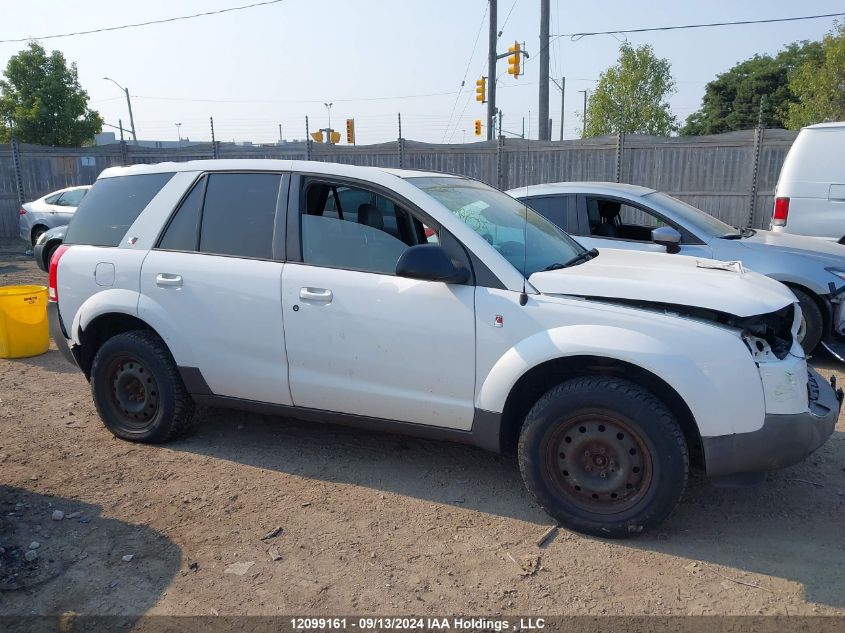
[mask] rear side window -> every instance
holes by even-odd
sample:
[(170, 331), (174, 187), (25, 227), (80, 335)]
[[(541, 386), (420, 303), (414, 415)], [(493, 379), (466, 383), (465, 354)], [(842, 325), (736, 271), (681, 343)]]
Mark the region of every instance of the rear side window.
[(70, 244), (77, 244), (112, 247), (118, 246), (123, 237), (142, 211), (172, 177), (172, 173), (150, 174), (112, 177), (98, 180), (92, 188), (82, 200), (68, 228), (65, 243)]
[(530, 198), (523, 200), (528, 206), (562, 229), (571, 231), (574, 227), (566, 226), (568, 196), (557, 196), (555, 197), (542, 197)]
[(204, 253), (267, 259), (272, 259), (273, 228), (282, 175), (267, 173), (232, 173), (228, 174), (213, 174), (209, 176), (202, 215), (199, 250)]
[(202, 178), (184, 199), (167, 228), (158, 246), (161, 249), (181, 251), (196, 251), (198, 244), (200, 219), (207, 178)]

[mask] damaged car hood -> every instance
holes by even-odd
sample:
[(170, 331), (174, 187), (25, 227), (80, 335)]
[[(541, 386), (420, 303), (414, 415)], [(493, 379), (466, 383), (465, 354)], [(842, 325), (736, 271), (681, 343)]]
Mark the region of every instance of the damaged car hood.
[(528, 280), (540, 293), (651, 302), (706, 308), (742, 317), (771, 313), (795, 302), (795, 297), (787, 287), (776, 281), (733, 265), (709, 259), (625, 250), (601, 249), (598, 256), (584, 263), (557, 270), (536, 272)]

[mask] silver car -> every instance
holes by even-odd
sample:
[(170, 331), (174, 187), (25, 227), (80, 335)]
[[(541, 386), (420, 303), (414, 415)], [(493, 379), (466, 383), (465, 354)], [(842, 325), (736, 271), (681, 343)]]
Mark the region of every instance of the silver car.
[(51, 228), (68, 224), (81, 201), (92, 186), (84, 185), (62, 189), (51, 193), (31, 202), (23, 204), (19, 212), (19, 231), (21, 239), (35, 246), (40, 235)]
[(649, 188), (624, 184), (593, 182), (567, 182), (518, 188), (508, 192), (568, 232), (587, 248), (606, 248), (666, 252), (731, 262), (741, 262), (740, 265), (778, 280), (790, 287), (799, 300), (804, 316), (799, 338), (806, 352), (810, 353), (821, 343), (842, 361), (845, 357), (845, 246), (812, 238), (751, 229), (737, 229), (698, 209), (673, 197)]

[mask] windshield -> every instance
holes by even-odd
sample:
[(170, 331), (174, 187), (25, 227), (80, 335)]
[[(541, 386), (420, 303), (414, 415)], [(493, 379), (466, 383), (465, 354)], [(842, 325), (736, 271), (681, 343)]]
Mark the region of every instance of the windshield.
[(441, 203), (489, 243), (518, 270), (526, 277), (557, 264), (565, 264), (585, 250), (564, 232), (534, 211), (504, 193), (477, 181), (453, 177), (416, 177), (407, 180)]
[(678, 223), (692, 230), (710, 237), (720, 237), (737, 234), (737, 229), (708, 214), (701, 210), (678, 199), (661, 192), (654, 192), (645, 196), (660, 206), (669, 210), (677, 216)]

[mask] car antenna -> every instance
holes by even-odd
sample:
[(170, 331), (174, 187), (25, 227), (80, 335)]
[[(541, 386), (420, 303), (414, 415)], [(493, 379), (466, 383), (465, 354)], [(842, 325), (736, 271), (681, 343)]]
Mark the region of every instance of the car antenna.
[[(522, 201), (524, 215), (523, 238), (523, 282), (522, 291), (519, 297), (519, 302), (520, 306), (526, 306), (528, 299), (526, 288), (527, 282), (527, 217), (528, 207), (526, 203)], [(528, 124), (527, 151), (525, 172), (524, 176), (526, 191), (528, 186), (528, 177), (530, 166), (530, 150), (531, 118), (529, 109)]]

